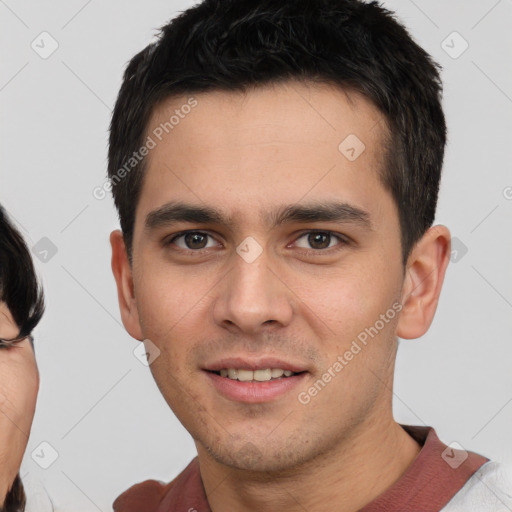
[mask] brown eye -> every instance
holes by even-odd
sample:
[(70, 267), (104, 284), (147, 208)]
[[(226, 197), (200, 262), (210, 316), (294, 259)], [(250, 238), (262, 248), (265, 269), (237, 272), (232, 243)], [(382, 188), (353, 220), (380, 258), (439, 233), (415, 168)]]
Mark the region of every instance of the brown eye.
[(331, 240), (331, 235), (326, 233), (314, 233), (308, 235), (308, 243), (315, 249), (323, 249), (328, 248)]
[[(318, 251), (319, 252), (326, 249), (329, 249), (335, 246), (339, 248), (343, 246), (349, 242), (341, 236), (328, 231), (311, 231), (300, 236), (297, 240), (305, 239), (308, 246), (298, 245), (300, 247), (308, 249), (314, 249), (310, 252)], [(334, 243), (337, 239), (338, 243)]]
[(201, 249), (205, 248), (207, 239), (207, 235), (200, 233), (188, 233), (184, 236), (184, 240), (187, 247), (193, 249)]
[[(208, 238), (213, 238), (208, 234), (203, 232), (195, 231), (190, 231), (188, 232), (180, 233), (171, 238), (165, 245), (169, 246), (175, 244), (179, 248), (185, 251), (196, 251), (213, 247), (213, 245), (207, 246)], [(176, 242), (180, 240), (181, 243)]]

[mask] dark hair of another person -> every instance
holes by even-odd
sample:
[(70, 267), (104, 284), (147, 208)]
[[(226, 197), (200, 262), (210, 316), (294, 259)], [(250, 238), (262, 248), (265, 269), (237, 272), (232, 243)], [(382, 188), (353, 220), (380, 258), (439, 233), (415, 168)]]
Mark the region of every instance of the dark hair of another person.
[(22, 483), (18, 473), (5, 499), (3, 508), (0, 508), (0, 512), (24, 512), (26, 504), (26, 497)]
[(44, 312), (44, 297), (42, 288), (37, 279), (35, 270), (29, 250), (23, 238), (20, 233), (10, 220), (4, 208), (0, 205), (0, 301), (6, 303), (19, 330), (18, 338), (28, 336), (39, 322)]
[[(0, 205), (0, 301), (5, 303), (10, 311), (16, 324), (19, 328), (17, 339), (29, 336), (42, 317), (44, 310), (44, 297), (42, 288), (38, 282), (30, 253), (20, 233), (9, 219), (4, 209)], [(1, 512), (21, 512), (25, 510), (26, 499), (21, 479), (18, 473), (5, 499)], [(12, 348), (16, 348), (15, 343)]]
[(131, 263), (135, 213), (142, 186), (147, 156), (126, 172), (126, 162), (146, 142), (149, 118), (161, 102), (173, 96), (211, 91), (246, 91), (251, 88), (290, 80), (334, 84), (347, 91), (356, 90), (379, 108), (386, 120), (384, 150), (385, 163), (379, 177), (397, 205), (401, 231), (401, 243), (404, 266), (412, 248), (434, 221), (446, 138), (446, 124), (441, 104), (442, 84), (439, 74), (441, 68), (413, 39), (394, 14), (374, 1), (368, 3), (358, 0), (203, 0), (174, 18), (160, 30), (157, 40), (133, 57), (127, 66), (111, 120), (108, 159), (108, 174), (129, 258)]

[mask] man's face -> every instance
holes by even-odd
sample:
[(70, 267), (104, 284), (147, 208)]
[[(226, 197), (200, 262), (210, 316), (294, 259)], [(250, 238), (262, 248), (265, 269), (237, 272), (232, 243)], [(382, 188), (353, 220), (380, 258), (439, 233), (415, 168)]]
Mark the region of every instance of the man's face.
[[(133, 288), (140, 327), (131, 334), (151, 341), (160, 351), (150, 368), (166, 401), (195, 440), (198, 450), (231, 467), (268, 470), (288, 468), (327, 452), (338, 442), (389, 413), (398, 315), (388, 313), (401, 299), (403, 276), (397, 207), (377, 176), (383, 164), (382, 141), (385, 128), (384, 116), (362, 96), (325, 85), (307, 86), (291, 82), (271, 87), (261, 87), (247, 94), (215, 92), (194, 95), (197, 105), (159, 141), (154, 131), (186, 104), (188, 97), (174, 98), (157, 108), (147, 132), (158, 144), (151, 151), (136, 214), (133, 244)], [(286, 207), (322, 206), (343, 202), (339, 218), (293, 216), (281, 223), (275, 221)], [(198, 219), (174, 220), (169, 205), (177, 202), (216, 210), (228, 221)], [(290, 369), (299, 374), (264, 382), (232, 380), (213, 372), (226, 369), (263, 370), (257, 373), (237, 372), (242, 379), (268, 379), (269, 370)], [(193, 233), (174, 238), (185, 230)]]

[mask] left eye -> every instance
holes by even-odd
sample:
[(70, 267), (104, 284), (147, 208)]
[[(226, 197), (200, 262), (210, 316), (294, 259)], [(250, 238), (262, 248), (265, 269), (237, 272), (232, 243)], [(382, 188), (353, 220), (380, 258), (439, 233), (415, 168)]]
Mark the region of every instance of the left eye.
[(326, 249), (332, 247), (331, 242), (336, 239), (343, 244), (347, 242), (344, 238), (333, 233), (328, 231), (315, 231), (311, 232), (305, 233), (296, 240), (306, 238), (307, 243), (315, 250), (319, 250)]

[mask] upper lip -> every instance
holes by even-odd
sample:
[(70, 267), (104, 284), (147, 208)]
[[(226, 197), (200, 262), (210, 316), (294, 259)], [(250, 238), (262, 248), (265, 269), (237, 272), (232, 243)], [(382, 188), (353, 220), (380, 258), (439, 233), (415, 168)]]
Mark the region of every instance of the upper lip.
[(244, 369), (248, 370), (275, 369), (289, 370), (295, 373), (306, 371), (306, 366), (302, 364), (283, 360), (275, 357), (255, 357), (251, 358), (245, 357), (231, 357), (227, 358), (223, 358), (206, 365), (203, 369), (210, 371), (219, 371), (222, 369)]

